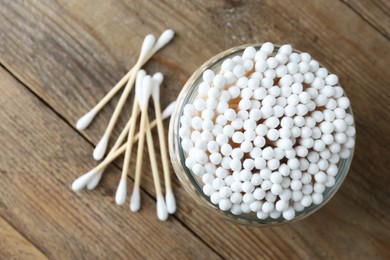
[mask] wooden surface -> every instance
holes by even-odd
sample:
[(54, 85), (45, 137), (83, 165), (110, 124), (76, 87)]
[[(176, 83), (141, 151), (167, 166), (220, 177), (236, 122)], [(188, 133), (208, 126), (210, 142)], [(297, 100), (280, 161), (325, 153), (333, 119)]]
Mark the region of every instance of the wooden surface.
[[(389, 1), (348, 0), (338, 1), (142, 1), (72, 0), (42, 1), (0, 0), (0, 244), (0, 259), (136, 259), (140, 258), (207, 259), (231, 258), (238, 259), (281, 259), (285, 258), (310, 259), (326, 258), (343, 259), (390, 259), (389, 187), (390, 148), (390, 87)], [(130, 212), (127, 206), (115, 206), (114, 197), (122, 164), (120, 160), (110, 167), (98, 188), (92, 192), (71, 192), (70, 187), (72, 180), (96, 164), (91, 157), (92, 149), (100, 138), (118, 99), (114, 99), (99, 115), (88, 130), (80, 133), (74, 129), (76, 119), (93, 106), (134, 63), (143, 37), (148, 33), (158, 34), (166, 28), (173, 28), (177, 34), (173, 42), (155, 56), (144, 68), (149, 72), (162, 71), (165, 76), (162, 99), (163, 107), (175, 98), (186, 80), (198, 66), (213, 55), (223, 50), (240, 44), (269, 41), (277, 43), (291, 43), (295, 48), (307, 51), (338, 75), (352, 102), (357, 128), (357, 141), (354, 159), (348, 177), (335, 197), (317, 213), (302, 221), (280, 227), (259, 229), (235, 225), (215, 218), (196, 205), (174, 177), (174, 188), (178, 202), (178, 212), (164, 223), (158, 221), (155, 214), (155, 196), (149, 163), (145, 163), (145, 170), (142, 182), (142, 210), (136, 214)], [(130, 113), (129, 108), (120, 118), (115, 134), (119, 133)], [(128, 180), (131, 189), (133, 176)]]

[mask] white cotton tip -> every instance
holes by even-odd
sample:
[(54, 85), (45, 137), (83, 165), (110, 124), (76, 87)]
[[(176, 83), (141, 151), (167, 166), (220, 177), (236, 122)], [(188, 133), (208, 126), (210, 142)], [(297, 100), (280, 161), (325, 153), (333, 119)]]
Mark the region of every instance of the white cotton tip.
[(153, 75), (153, 84), (152, 93), (152, 97), (155, 102), (158, 102), (160, 98), (160, 87), (162, 80), (163, 82), (163, 77), (162, 73), (157, 73)]
[(146, 75), (146, 71), (145, 70), (142, 70), (138, 71), (135, 83), (135, 94), (137, 98), (142, 96), (143, 88), (143, 79), (144, 79)]
[(165, 46), (165, 45), (171, 41), (174, 36), (174, 31), (171, 29), (167, 29), (161, 34), (157, 41), (155, 45), (155, 49), (158, 50)]
[(141, 108), (144, 106), (146, 106), (149, 100), (153, 86), (152, 76), (148, 75), (144, 77), (142, 83), (142, 91), (140, 91), (136, 94), (137, 96), (138, 101)]
[(160, 221), (164, 221), (167, 220), (168, 216), (168, 212), (167, 209), (163, 196), (158, 196), (157, 199), (157, 215)]
[(164, 78), (163, 74), (160, 72), (158, 72), (154, 74), (152, 78), (160, 85), (162, 82)]
[(142, 83), (143, 79), (146, 75), (146, 71), (141, 69), (141, 70), (138, 71), (135, 84), (136, 88), (136, 92), (138, 88), (138, 92), (141, 87), (142, 89)]
[(97, 171), (90, 181), (88, 182), (87, 187), (88, 190), (92, 190), (96, 188), (100, 181), (102, 177), (103, 173), (105, 169), (104, 169)]
[(76, 124), (76, 128), (79, 130), (83, 130), (87, 128), (92, 121), (96, 115), (96, 112), (92, 110), (91, 110), (79, 119)]
[(134, 187), (131, 197), (130, 204), (130, 210), (133, 212), (137, 212), (140, 208), (141, 203), (140, 198), (140, 192), (139, 187)]
[(165, 196), (166, 202), (167, 210), (169, 214), (172, 214), (176, 212), (176, 203), (174, 195), (171, 189), (166, 192), (166, 198)]
[(152, 34), (148, 34), (144, 39), (141, 49), (140, 54), (140, 59), (143, 59), (150, 51), (155, 43), (155, 38)]
[(125, 203), (127, 192), (127, 178), (125, 177), (126, 178), (121, 178), (121, 179), (118, 186), (115, 197), (115, 201), (117, 205), (121, 205)]
[(162, 119), (164, 120), (171, 116), (173, 112), (175, 109), (176, 105), (176, 101), (171, 102), (167, 107), (166, 107), (162, 113)]
[(72, 189), (73, 191), (77, 191), (83, 189), (88, 183), (92, 178), (96, 172), (94, 171), (90, 171), (82, 175), (75, 180), (73, 181), (72, 185)]
[(159, 102), (160, 96), (160, 85), (156, 83), (155, 84), (154, 82), (153, 87), (151, 95), (152, 94), (153, 101), (155, 102)]
[(95, 148), (93, 152), (93, 158), (96, 160), (101, 160), (106, 152), (107, 144), (108, 146), (109, 136), (105, 134), (103, 136)]

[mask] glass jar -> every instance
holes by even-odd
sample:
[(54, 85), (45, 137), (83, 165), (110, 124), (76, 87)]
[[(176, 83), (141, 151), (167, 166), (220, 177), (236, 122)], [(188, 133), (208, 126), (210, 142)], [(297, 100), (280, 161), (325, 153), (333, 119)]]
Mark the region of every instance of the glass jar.
[[(171, 160), (175, 171), (181, 183), (192, 198), (201, 205), (209, 212), (224, 219), (232, 221), (239, 224), (261, 226), (279, 225), (296, 221), (304, 218), (315, 212), (327, 203), (335, 194), (343, 182), (350, 167), (353, 156), (354, 148), (351, 149), (350, 156), (346, 159), (341, 159), (338, 163), (338, 172), (335, 178), (335, 184), (331, 187), (327, 187), (323, 194), (323, 202), (317, 206), (313, 204), (299, 212), (296, 212), (295, 217), (291, 220), (286, 220), (281, 216), (276, 219), (271, 218), (261, 219), (257, 218), (256, 213), (243, 213), (239, 215), (235, 215), (229, 211), (221, 211), (218, 206), (212, 203), (209, 196), (205, 195), (202, 188), (202, 181), (200, 177), (195, 175), (185, 164), (186, 155), (181, 146), (181, 139), (179, 135), (180, 119), (183, 113), (183, 109), (186, 104), (192, 103), (196, 95), (199, 84), (202, 82), (202, 75), (205, 70), (209, 69), (213, 71), (217, 74), (220, 70), (222, 62), (237, 55), (241, 56), (247, 47), (252, 46), (258, 50), (262, 44), (248, 44), (229, 49), (216, 55), (207, 61), (195, 71), (185, 84), (178, 97), (177, 104), (170, 121), (169, 132), (169, 151)], [(352, 111), (349, 107), (346, 112), (352, 115)], [(274, 53), (277, 52), (280, 46), (275, 46)], [(300, 51), (294, 50), (292, 52), (301, 53)]]

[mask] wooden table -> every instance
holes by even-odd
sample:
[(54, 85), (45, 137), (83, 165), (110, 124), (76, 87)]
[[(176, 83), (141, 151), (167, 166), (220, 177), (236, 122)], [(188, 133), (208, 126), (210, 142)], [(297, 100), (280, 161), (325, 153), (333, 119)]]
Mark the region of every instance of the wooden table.
[[(220, 258), (249, 259), (284, 259), (288, 258), (307, 259), (327, 258), (342, 259), (390, 259), (389, 217), (390, 121), (389, 103), (390, 99), (390, 32), (390, 1), (351, 0), (335, 1), (143, 1), (72, 0), (42, 1), (0, 0), (0, 174), (0, 259), (134, 259), (139, 258), (216, 259)], [(149, 72), (162, 71), (166, 77), (163, 87), (162, 104), (166, 105), (176, 97), (187, 79), (197, 67), (214, 54), (239, 44), (269, 41), (277, 43), (291, 43), (295, 48), (307, 51), (338, 75), (352, 102), (357, 126), (357, 142), (355, 156), (348, 177), (335, 197), (318, 212), (306, 219), (290, 225), (272, 228), (251, 228), (224, 222), (209, 215), (193, 202), (174, 177), (174, 187), (178, 201), (178, 212), (166, 222), (158, 222), (155, 212), (155, 198), (149, 163), (145, 163), (142, 185), (142, 210), (136, 214), (130, 212), (127, 206), (115, 206), (114, 198), (122, 161), (110, 166), (100, 186), (92, 192), (72, 192), (69, 186), (75, 178), (95, 165), (90, 153), (103, 132), (118, 98), (100, 113), (89, 129), (80, 133), (74, 127), (76, 119), (94, 105), (135, 62), (142, 39), (148, 33), (158, 34), (166, 28), (173, 28), (177, 33), (174, 41), (155, 56), (144, 68)], [(116, 136), (128, 117), (131, 109), (127, 109), (115, 130)], [(129, 181), (132, 188), (133, 174)]]

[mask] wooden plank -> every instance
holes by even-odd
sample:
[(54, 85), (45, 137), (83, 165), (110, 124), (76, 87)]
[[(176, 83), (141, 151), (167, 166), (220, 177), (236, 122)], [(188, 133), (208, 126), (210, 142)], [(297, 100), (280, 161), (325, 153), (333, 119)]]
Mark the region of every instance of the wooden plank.
[(385, 0), (384, 1), (378, 0), (373, 1), (367, 0), (341, 0), (346, 4), (352, 9), (360, 15), (365, 20), (381, 33), (389, 40), (390, 38), (390, 2)]
[(32, 244), (21, 234), (6, 222), (4, 219), (0, 218), (1, 241), (0, 246), (0, 258), (3, 259), (47, 259), (47, 257)]
[[(352, 169), (341, 190), (329, 204), (307, 220), (279, 228), (257, 229), (233, 225), (211, 217), (190, 201), (184, 190), (175, 185), (178, 196), (179, 208), (177, 215), (184, 223), (224, 257), (249, 258), (255, 256), (271, 258), (284, 258), (294, 256), (302, 258), (337, 257), (355, 258), (359, 257), (372, 258), (389, 255), (387, 247), (389, 222), (385, 217), (389, 212), (388, 192), (387, 185), (389, 178), (387, 174), (389, 151), (385, 149), (389, 143), (389, 110), (385, 108), (390, 96), (386, 88), (390, 83), (387, 71), (389, 65), (388, 41), (345, 5), (334, 1), (304, 1), (291, 3), (287, 1), (271, 1), (227, 2), (205, 1), (198, 5), (185, 2), (143, 1), (129, 4), (119, 1), (70, 2), (38, 4), (7, 1), (0, 20), (1, 62), (65, 118), (72, 123), (85, 111), (99, 100), (115, 81), (120, 78), (135, 59), (142, 37), (149, 32), (157, 32), (171, 26), (178, 32), (178, 37), (146, 66), (148, 71), (162, 70), (166, 76), (163, 101), (165, 105), (177, 95), (185, 81), (198, 66), (212, 55), (232, 46), (250, 42), (260, 42), (268, 40), (281, 43), (291, 42), (296, 48), (306, 50), (337, 74), (350, 97), (354, 108), (358, 132), (358, 142)], [(84, 135), (96, 144), (113, 109), (111, 104)], [(151, 177), (143, 178), (143, 186), (148, 192), (154, 193)], [(114, 190), (107, 194), (112, 199)], [(16, 23), (11, 19), (20, 16)], [(147, 163), (146, 172), (151, 171)], [(80, 167), (80, 173), (87, 167)]]
[[(74, 193), (70, 189), (70, 184), (80, 170), (86, 166), (91, 166), (89, 155), (84, 148), (90, 145), (32, 94), (17, 82), (4, 70), (0, 69), (0, 88), (2, 92), (0, 99), (0, 141), (2, 152), (0, 163), (1, 180), (0, 185), (0, 195), (1, 201), (0, 216), (22, 231), (28, 240), (40, 246), (41, 250), (51, 259), (116, 258), (126, 259), (131, 258), (167, 258), (173, 255), (179, 258), (217, 258), (219, 257), (177, 221), (172, 219), (165, 223), (160, 222), (156, 217), (155, 201), (146, 194), (141, 193), (144, 205), (140, 214), (131, 214), (128, 205), (121, 207), (115, 205), (112, 196), (117, 182), (115, 177), (119, 175), (118, 168), (109, 169), (113, 173), (106, 178), (104, 188), (92, 194), (87, 192)], [(11, 237), (4, 246), (12, 245)], [(3, 240), (0, 244), (0, 253), (3, 246)]]

